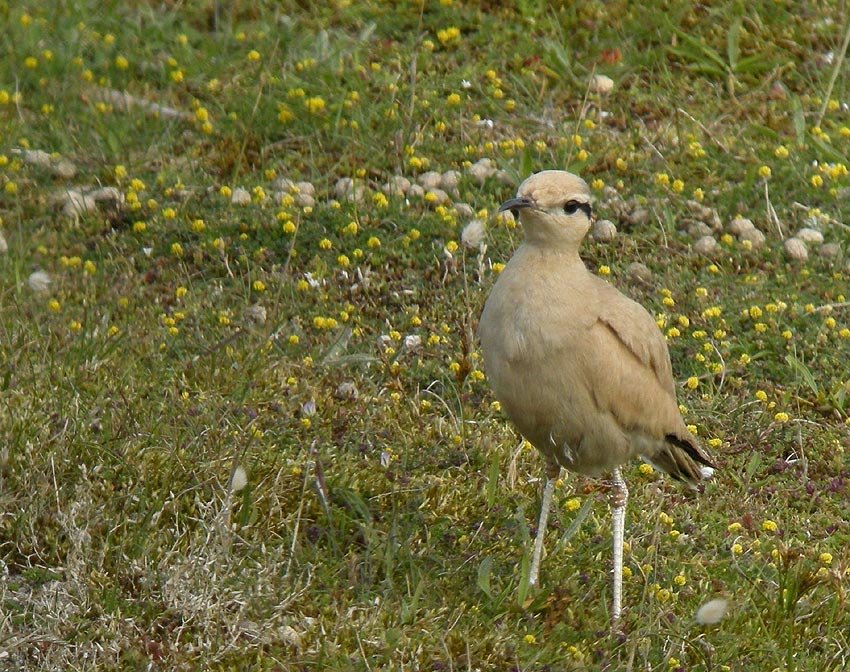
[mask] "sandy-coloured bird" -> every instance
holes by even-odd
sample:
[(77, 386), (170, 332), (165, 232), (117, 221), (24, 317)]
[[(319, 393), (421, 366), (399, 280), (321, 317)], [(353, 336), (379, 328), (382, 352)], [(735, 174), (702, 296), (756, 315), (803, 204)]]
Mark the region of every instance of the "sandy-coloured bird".
[(516, 197), (504, 203), (499, 211), (510, 210), (521, 222), (525, 238), (492, 287), (480, 319), (479, 332), (487, 376), (496, 397), (520, 433), (546, 457), (547, 473), (529, 577), (531, 586), (537, 582), (546, 524), (554, 486), (561, 467), (593, 477), (611, 473), (611, 504), (613, 508), (613, 581), (612, 620), (616, 623), (621, 613), (623, 535), (628, 492), (619, 467), (639, 455), (677, 479), (694, 484), (710, 472), (711, 461), (686, 426), (679, 410), (668, 347), (653, 317), (644, 308), (586, 269), (579, 255), (580, 246), (591, 225), (591, 197), (587, 184), (573, 173), (549, 169), (532, 175), (521, 184)]

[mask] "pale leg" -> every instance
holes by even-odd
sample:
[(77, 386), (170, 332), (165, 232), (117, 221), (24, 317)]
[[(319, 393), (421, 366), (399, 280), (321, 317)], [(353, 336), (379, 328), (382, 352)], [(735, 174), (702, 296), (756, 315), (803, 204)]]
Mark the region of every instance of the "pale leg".
[(625, 515), (628, 496), (628, 490), (618, 467), (613, 470), (610, 497), (610, 501), (613, 511), (613, 592), (611, 618), (614, 623), (620, 620), (622, 605), (623, 548), (624, 544)]
[(535, 539), (533, 549), (532, 561), (529, 574), (529, 586), (534, 586), (537, 584), (545, 534), (556, 478), (548, 477), (545, 484), (542, 496), (540, 515)]

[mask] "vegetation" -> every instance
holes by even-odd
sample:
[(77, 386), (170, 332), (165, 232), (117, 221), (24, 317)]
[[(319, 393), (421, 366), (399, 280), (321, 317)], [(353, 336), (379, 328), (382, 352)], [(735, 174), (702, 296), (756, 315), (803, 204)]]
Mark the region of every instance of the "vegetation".
[[(844, 670), (850, 645), (845, 595), (850, 578), (848, 232), (850, 81), (845, 65), (847, 8), (842, 2), (539, 2), (407, 1), (63, 2), (0, 3), (0, 218), (0, 665), (13, 670), (620, 670)], [(716, 459), (719, 470), (693, 497), (647, 465), (629, 465), (624, 632), (609, 634), (610, 511), (597, 481), (564, 474), (538, 589), (524, 588), (543, 471), (542, 459), (516, 435), (493, 400), (473, 334), (488, 289), (522, 233), (495, 209), (532, 170), (564, 167), (585, 177), (617, 234), (586, 242), (585, 261), (654, 313), (669, 342), (685, 415)], [(718, 597), (729, 602), (722, 621), (694, 620), (699, 606)]]

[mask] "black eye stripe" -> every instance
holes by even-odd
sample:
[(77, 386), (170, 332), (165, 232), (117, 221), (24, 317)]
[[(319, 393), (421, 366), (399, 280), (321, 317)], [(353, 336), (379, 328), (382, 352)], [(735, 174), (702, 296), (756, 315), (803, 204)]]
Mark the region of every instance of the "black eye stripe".
[(565, 214), (575, 214), (578, 210), (582, 210), (588, 217), (591, 217), (592, 209), (590, 203), (571, 200), (565, 203), (563, 207)]

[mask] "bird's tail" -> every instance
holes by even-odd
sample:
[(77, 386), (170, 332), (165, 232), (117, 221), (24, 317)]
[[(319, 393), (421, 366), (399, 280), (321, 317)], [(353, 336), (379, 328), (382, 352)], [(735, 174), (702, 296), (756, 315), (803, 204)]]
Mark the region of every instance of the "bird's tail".
[(713, 472), (715, 468), (709, 457), (692, 436), (684, 437), (669, 433), (665, 438), (664, 448), (651, 457), (651, 462), (674, 478), (694, 485), (704, 478), (708, 478)]

